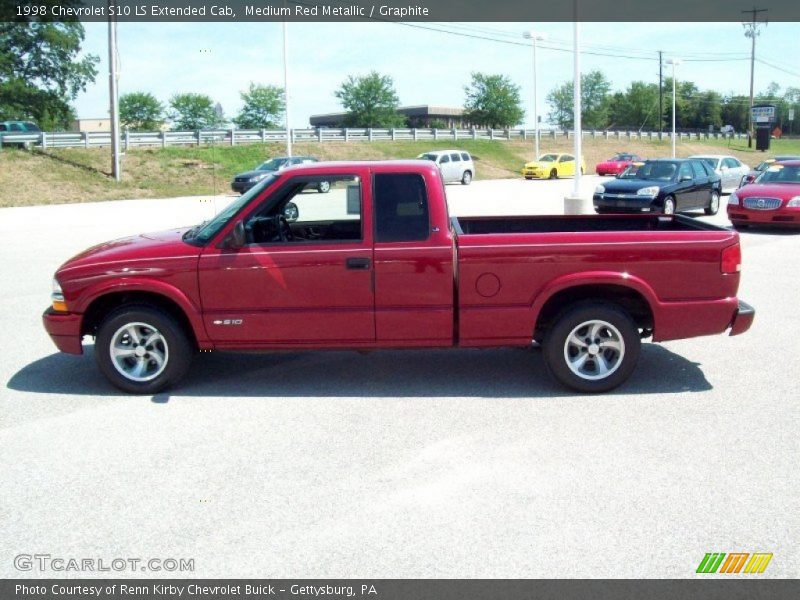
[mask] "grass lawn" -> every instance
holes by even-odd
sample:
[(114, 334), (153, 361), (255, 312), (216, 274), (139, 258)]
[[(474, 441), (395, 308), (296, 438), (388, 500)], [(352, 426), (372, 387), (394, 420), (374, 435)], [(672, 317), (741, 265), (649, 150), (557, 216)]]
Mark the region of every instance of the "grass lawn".
[[(251, 169), (268, 157), (284, 154), (284, 145), (269, 144), (131, 149), (123, 159), (123, 179), (117, 184), (110, 176), (110, 153), (109, 149), (55, 149), (42, 153), (4, 148), (0, 153), (0, 206), (17, 206), (140, 198), (174, 197), (229, 192), (229, 181), (235, 173)], [(469, 151), (475, 159), (478, 179), (519, 177), (519, 170), (524, 163), (533, 159), (533, 141), (450, 140), (446, 141), (404, 141), (297, 143), (294, 147), (295, 154), (311, 155), (323, 160), (366, 160), (412, 158), (424, 151), (457, 147)], [(736, 156), (749, 165), (755, 165), (767, 156), (782, 153), (800, 153), (800, 140), (773, 140), (771, 153), (763, 153), (748, 149), (746, 140), (695, 140), (678, 142), (678, 156), (702, 153), (724, 153)], [(584, 138), (583, 146), (587, 172), (592, 174), (596, 163), (620, 151), (635, 152), (647, 157), (669, 156), (671, 149), (669, 141), (609, 140)], [(553, 140), (544, 137), (541, 142), (541, 152), (572, 151), (572, 141), (564, 139)]]

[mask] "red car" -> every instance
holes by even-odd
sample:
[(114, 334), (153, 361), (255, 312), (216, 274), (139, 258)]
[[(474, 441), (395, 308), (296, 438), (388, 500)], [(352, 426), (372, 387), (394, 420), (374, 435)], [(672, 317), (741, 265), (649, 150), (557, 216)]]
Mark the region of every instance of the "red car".
[[(66, 262), (55, 274), (52, 305), (44, 315), (44, 326), (60, 351), (81, 355), (83, 336), (93, 336), (97, 365), (113, 384), (132, 393), (152, 394), (180, 380), (197, 351), (481, 347), (529, 347), (534, 340), (541, 343), (547, 366), (557, 380), (581, 392), (601, 392), (621, 384), (634, 371), (643, 337), (657, 341), (748, 330), (755, 314), (752, 308), (736, 299), (741, 258), (738, 233), (684, 217), (655, 215), (450, 218), (440, 171), (431, 161), (313, 163), (270, 174), (208, 222), (195, 227), (131, 237), (95, 246)], [(320, 181), (330, 182), (329, 194), (315, 193)]]
[(800, 227), (800, 159), (774, 163), (762, 172), (755, 181), (733, 192), (728, 199), (727, 214), (735, 228), (742, 228), (751, 225), (763, 225)]
[(644, 161), (645, 159), (634, 154), (626, 153), (618, 153), (613, 157), (606, 161), (598, 163), (596, 166), (596, 173), (599, 175), (616, 175), (620, 173), (633, 163)]

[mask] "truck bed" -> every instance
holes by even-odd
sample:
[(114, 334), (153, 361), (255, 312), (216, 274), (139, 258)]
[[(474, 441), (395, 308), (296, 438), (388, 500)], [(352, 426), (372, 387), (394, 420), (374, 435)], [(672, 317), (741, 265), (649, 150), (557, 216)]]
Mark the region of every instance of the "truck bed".
[(681, 215), (623, 215), (588, 215), (566, 216), (557, 215), (484, 217), (455, 217), (451, 219), (454, 229), (458, 235), (469, 235), (523, 233), (635, 232), (643, 231), (675, 232), (700, 230), (707, 231), (723, 231), (725, 229)]

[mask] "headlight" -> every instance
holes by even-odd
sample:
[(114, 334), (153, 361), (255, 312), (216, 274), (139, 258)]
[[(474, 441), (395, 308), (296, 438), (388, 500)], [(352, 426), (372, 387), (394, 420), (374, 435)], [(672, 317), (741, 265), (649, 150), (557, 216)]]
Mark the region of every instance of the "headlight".
[(735, 191), (730, 194), (728, 201), (728, 206), (737, 206), (740, 204), (738, 195), (737, 195)]
[(800, 196), (796, 196), (792, 198), (791, 198), (787, 204), (786, 207), (800, 208)]
[(660, 188), (657, 186), (651, 186), (639, 189), (636, 193), (639, 196), (651, 196), (653, 197), (658, 195)]
[(63, 294), (62, 289), (58, 281), (54, 277), (52, 281), (52, 286), (51, 299), (53, 310), (61, 312), (67, 312), (67, 309)]
[(603, 194), (605, 191), (605, 187), (602, 185), (598, 185), (595, 189), (595, 193), (598, 194)]

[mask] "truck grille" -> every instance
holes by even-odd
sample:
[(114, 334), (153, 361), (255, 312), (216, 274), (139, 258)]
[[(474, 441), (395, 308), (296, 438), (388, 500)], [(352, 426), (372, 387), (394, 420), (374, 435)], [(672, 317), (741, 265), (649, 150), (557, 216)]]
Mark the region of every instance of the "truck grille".
[(750, 197), (744, 199), (743, 203), (745, 208), (756, 210), (774, 210), (780, 208), (782, 201), (777, 198)]

